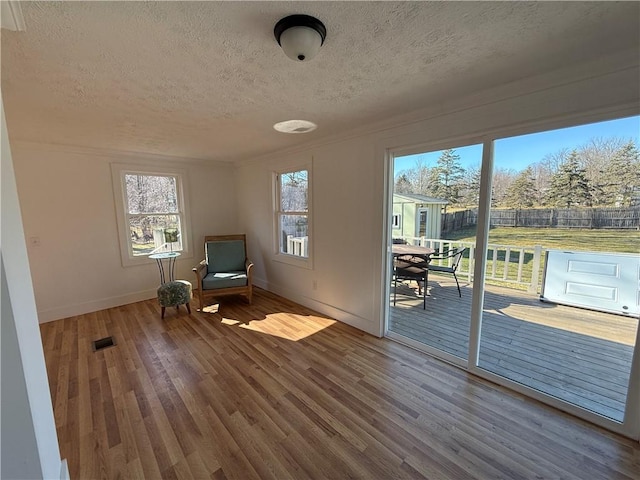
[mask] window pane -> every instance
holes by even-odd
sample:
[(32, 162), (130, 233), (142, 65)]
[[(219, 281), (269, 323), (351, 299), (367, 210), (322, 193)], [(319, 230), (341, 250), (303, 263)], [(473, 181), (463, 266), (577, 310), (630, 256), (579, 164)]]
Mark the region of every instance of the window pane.
[(281, 174), (281, 186), (280, 199), (281, 211), (288, 212), (308, 212), (308, 175), (306, 170), (299, 171), (286, 173)]
[[(471, 311), (473, 265), (482, 153), (483, 145), (476, 144), (394, 158), (393, 216), (398, 218), (398, 227), (392, 230), (390, 286), (389, 332), (422, 343), (431, 349), (437, 349), (446, 358), (453, 356), (464, 360), (468, 357), (469, 331)], [(418, 258), (428, 256), (429, 265), (409, 268), (403, 260), (403, 252), (411, 252)], [(432, 250), (431, 254), (425, 253), (423, 247)]]
[(490, 228), (478, 365), (485, 370), (616, 421), (623, 422), (640, 313), (640, 244), (638, 194), (640, 190), (640, 116), (500, 139), (494, 142), (494, 171), (503, 173), (500, 191), (494, 178), (494, 206), (490, 213)]
[(303, 257), (308, 257), (308, 217), (305, 215), (280, 215), (280, 252)]
[(130, 218), (129, 223), (133, 254), (134, 256), (147, 255), (154, 253), (170, 251), (178, 251), (182, 250), (182, 246), (180, 218), (176, 215), (143, 215)]
[(127, 203), (128, 213), (132, 214), (147, 213), (178, 213), (176, 178), (172, 176), (142, 175), (127, 174), (125, 176)]

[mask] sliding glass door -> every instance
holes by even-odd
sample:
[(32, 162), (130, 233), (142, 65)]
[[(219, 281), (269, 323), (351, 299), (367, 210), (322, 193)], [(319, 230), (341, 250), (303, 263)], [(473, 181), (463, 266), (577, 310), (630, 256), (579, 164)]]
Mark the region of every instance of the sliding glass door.
[(637, 119), (620, 120), (496, 140), (494, 144), (492, 206), (490, 214), (478, 367), (618, 422), (623, 421), (640, 311), (639, 287), (640, 283), (640, 163), (636, 138), (620, 138), (617, 133), (638, 124)]
[[(393, 189), (392, 240), (391, 274), (389, 280), (391, 287), (388, 329), (390, 335), (417, 343), (456, 363), (464, 363), (468, 356), (472, 285), (472, 279), (482, 146), (477, 144), (396, 157), (394, 161), (395, 180)], [(397, 251), (426, 255), (425, 259), (431, 268), (413, 264), (412, 270), (425, 269), (423, 276), (407, 278), (402, 276), (403, 266), (413, 257), (400, 255)], [(464, 249), (460, 255), (454, 255), (458, 249)]]
[[(392, 161), (394, 180), (390, 208), (387, 335), (481, 375), (625, 434), (637, 437), (640, 433), (640, 380), (630, 373), (640, 369), (637, 344), (640, 307), (640, 117), (634, 117), (514, 137), (487, 137), (483, 144), (428, 151), (420, 154), (396, 155)], [(407, 245), (431, 249), (423, 282), (403, 278), (399, 252), (407, 251)], [(454, 254), (459, 247), (462, 251), (458, 263)]]

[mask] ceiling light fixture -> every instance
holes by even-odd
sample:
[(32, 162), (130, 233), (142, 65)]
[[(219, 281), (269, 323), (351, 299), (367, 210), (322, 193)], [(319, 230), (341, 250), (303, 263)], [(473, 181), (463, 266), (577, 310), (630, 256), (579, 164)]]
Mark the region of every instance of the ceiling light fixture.
[(278, 21), (274, 28), (274, 34), (277, 41), (287, 56), (295, 61), (307, 61), (312, 59), (316, 55), (323, 44), (326, 37), (326, 29), (323, 23), (319, 20), (311, 16), (298, 14), (285, 17)]
[(284, 133), (298, 134), (311, 132), (317, 128), (316, 124), (312, 122), (304, 120), (289, 120), (274, 124), (273, 128), (278, 131)]

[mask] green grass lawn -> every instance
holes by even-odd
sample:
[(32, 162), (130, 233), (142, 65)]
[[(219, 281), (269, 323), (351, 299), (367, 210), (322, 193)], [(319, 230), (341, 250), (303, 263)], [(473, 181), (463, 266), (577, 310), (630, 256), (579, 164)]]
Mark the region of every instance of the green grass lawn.
[[(628, 253), (640, 254), (640, 231), (632, 230), (557, 229), (517, 227), (498, 227), (490, 229), (489, 244), (529, 248), (524, 255), (524, 262), (522, 272), (522, 282), (529, 282), (532, 276), (533, 266), (533, 247), (539, 245), (543, 247), (543, 252), (540, 264), (539, 279), (539, 287), (542, 281), (546, 249), (560, 249), (565, 250)], [(507, 273), (508, 282), (500, 281), (504, 276), (506, 249), (498, 250), (495, 275), (497, 279), (487, 279), (487, 283), (514, 288), (527, 289), (526, 285), (517, 286), (511, 283), (517, 279), (519, 257), (520, 251), (511, 251), (509, 259), (510, 264)], [(448, 240), (471, 242), (475, 242), (475, 227), (445, 234), (442, 236)], [(493, 271), (493, 253), (490, 249), (486, 271), (488, 277)], [(468, 253), (466, 258), (462, 260), (460, 272), (467, 272), (469, 268)]]
[[(489, 244), (511, 245), (522, 247), (532, 247), (539, 245), (546, 249), (557, 249), (587, 251), (631, 253), (640, 253), (640, 230), (611, 230), (538, 228), (516, 227), (498, 227), (490, 229)], [(475, 228), (442, 234), (445, 239), (475, 242)]]

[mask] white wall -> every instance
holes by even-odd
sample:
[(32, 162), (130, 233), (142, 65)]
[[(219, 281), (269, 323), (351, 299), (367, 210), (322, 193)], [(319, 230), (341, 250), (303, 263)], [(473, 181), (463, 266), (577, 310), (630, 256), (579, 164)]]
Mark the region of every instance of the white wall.
[(68, 475), (65, 462), (61, 462), (42, 346), (29, 267), (14, 173), (3, 109), (0, 102), (1, 130), (1, 220), (0, 251), (2, 275), (1, 320), (1, 365), (2, 369), (1, 408), (2, 424), (0, 477), (9, 479), (47, 479), (62, 478)]
[[(289, 155), (247, 165), (238, 170), (239, 209), (241, 213), (241, 230), (247, 231), (249, 256), (255, 265), (254, 281), (257, 285), (322, 311), (367, 331), (376, 330), (375, 311), (371, 301), (377, 287), (372, 272), (376, 269), (372, 266), (379, 254), (370, 236), (372, 232), (379, 232), (382, 227), (373, 195), (376, 183), (376, 170), (380, 171), (381, 164), (376, 168), (361, 168), (370, 162), (374, 155), (374, 145), (359, 141), (347, 141), (339, 144), (315, 148), (300, 155)], [(273, 228), (274, 218), (272, 210), (272, 170), (306, 161), (313, 157), (312, 174), (312, 226), (313, 242), (311, 246), (314, 266), (311, 270), (271, 260), (275, 250)], [(317, 281), (317, 290), (313, 289), (313, 281)]]
[[(637, 52), (623, 52), (620, 56), (508, 85), (445, 105), (437, 105), (418, 119), (388, 121), (386, 126), (342, 140), (336, 139), (287, 153), (266, 156), (242, 162), (238, 172), (239, 215), (242, 229), (250, 233), (250, 250), (259, 257), (254, 272), (257, 284), (376, 335), (382, 335), (385, 282), (382, 267), (386, 261), (386, 212), (387, 192), (386, 154), (388, 150), (403, 154), (462, 145), (464, 141), (477, 142), (485, 135), (499, 133), (504, 136), (639, 113), (639, 73)], [(313, 157), (313, 269), (305, 269), (273, 261), (273, 219), (271, 195), (271, 171), (296, 159)], [(317, 291), (311, 287), (317, 279)]]
[[(111, 162), (177, 166), (186, 170), (191, 217), (192, 256), (184, 255), (178, 259), (176, 277), (193, 281), (191, 268), (203, 258), (203, 237), (208, 234), (236, 233), (237, 220), (233, 166), (220, 163), (212, 166), (186, 161), (177, 163), (166, 158), (113, 153), (33, 144), (16, 143), (12, 150), (36, 301), (40, 323), (155, 297), (160, 275), (154, 260), (144, 265), (123, 267), (121, 260), (110, 166)], [(31, 244), (32, 237), (39, 237), (40, 246)]]
[[(235, 173), (231, 167), (182, 162), (178, 165), (188, 170), (194, 246), (199, 258), (181, 258), (178, 262), (178, 277), (191, 280), (191, 268), (199, 259), (203, 235), (246, 231), (257, 285), (267, 288), (376, 335), (382, 335), (386, 214), (386, 151), (392, 150), (400, 154), (461, 145), (463, 141), (476, 142), (489, 132), (510, 135), (614, 116), (626, 111), (630, 114), (638, 111), (638, 52), (622, 52), (619, 56), (505, 86), (399, 118), (389, 119), (365, 132), (334, 139), (292, 151), (239, 162)], [(124, 268), (121, 264), (109, 163), (114, 162), (170, 163), (167, 158), (153, 158), (31, 144), (16, 144), (13, 153), (26, 238), (39, 237), (41, 246), (29, 246), (29, 259), (40, 321), (47, 321), (153, 297), (159, 280), (155, 264)], [(313, 158), (313, 269), (306, 269), (273, 261), (272, 170)]]

